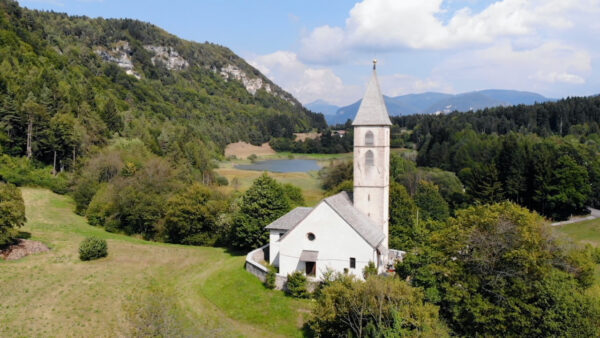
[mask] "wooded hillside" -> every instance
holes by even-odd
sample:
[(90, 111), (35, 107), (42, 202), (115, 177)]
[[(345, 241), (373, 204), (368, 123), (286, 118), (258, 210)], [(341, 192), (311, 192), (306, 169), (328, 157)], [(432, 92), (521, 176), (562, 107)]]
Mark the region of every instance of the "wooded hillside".
[(207, 170), (211, 158), (221, 153), (227, 143), (243, 140), (257, 144), (268, 140), (272, 137), (289, 136), (293, 133), (326, 126), (322, 115), (309, 112), (296, 100), (227, 48), (210, 43), (197, 43), (182, 40), (153, 25), (135, 20), (75, 17), (57, 13), (35, 11), (22, 8), (13, 0), (0, 0), (0, 151), (11, 156), (27, 156), (48, 164), (56, 163), (57, 168), (71, 169), (79, 157), (85, 156), (104, 146), (115, 137), (138, 138), (155, 154), (188, 164), (200, 170)]

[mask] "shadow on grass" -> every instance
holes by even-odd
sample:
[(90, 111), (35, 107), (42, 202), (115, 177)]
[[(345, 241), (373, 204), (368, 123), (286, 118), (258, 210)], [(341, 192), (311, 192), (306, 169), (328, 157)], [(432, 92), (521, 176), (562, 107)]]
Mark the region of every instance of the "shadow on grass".
[(31, 237), (31, 233), (23, 231), (18, 231), (18, 233), (16, 237), (18, 239), (30, 239)]

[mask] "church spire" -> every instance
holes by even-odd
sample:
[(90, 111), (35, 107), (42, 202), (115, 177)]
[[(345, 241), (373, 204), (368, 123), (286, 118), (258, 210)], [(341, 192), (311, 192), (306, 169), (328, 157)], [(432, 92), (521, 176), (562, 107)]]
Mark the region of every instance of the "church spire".
[(376, 67), (377, 60), (373, 60), (373, 73), (370, 82), (368, 83), (366, 91), (356, 116), (353, 122), (353, 126), (370, 126), (374, 125), (383, 126), (391, 126), (392, 124), (390, 120), (382, 94), (380, 89), (379, 82), (377, 78)]

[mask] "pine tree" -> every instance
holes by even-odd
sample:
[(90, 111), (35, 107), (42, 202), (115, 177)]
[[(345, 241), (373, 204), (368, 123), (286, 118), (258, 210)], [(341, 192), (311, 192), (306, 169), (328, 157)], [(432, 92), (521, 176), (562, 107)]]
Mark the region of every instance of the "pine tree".
[(267, 243), (268, 239), (268, 232), (263, 228), (289, 211), (290, 207), (289, 203), (281, 186), (272, 178), (265, 173), (255, 180), (250, 188), (244, 193), (239, 204), (239, 210), (234, 219), (231, 236), (231, 244), (237, 249), (247, 250), (259, 247)]

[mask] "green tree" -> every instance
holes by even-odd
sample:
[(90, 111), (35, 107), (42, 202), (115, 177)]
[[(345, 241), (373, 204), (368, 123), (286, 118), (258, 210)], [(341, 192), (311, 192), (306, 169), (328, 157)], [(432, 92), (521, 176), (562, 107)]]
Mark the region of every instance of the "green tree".
[(164, 220), (164, 226), (168, 242), (201, 245), (214, 245), (220, 234), (218, 220), (219, 215), (226, 212), (226, 203), (209, 188), (198, 183), (195, 183), (182, 192), (175, 195), (169, 199), (167, 206), (167, 211)]
[(333, 281), (329, 281), (319, 292), (313, 312), (313, 318), (309, 324), (316, 336), (331, 337), (349, 336), (356, 337), (375, 337), (424, 336), (446, 337), (450, 334), (442, 321), (438, 319), (438, 308), (430, 303), (426, 303), (422, 292), (397, 278), (392, 278), (380, 276), (371, 276), (365, 281), (360, 281), (348, 276), (338, 275)]
[(591, 187), (589, 183), (588, 173), (585, 167), (578, 165), (569, 155), (562, 155), (557, 161), (551, 177), (549, 191), (548, 202), (552, 211), (552, 217), (559, 219), (564, 219), (575, 213), (581, 213), (585, 208), (591, 193)]
[(23, 226), (26, 220), (24, 203), (21, 192), (18, 188), (11, 184), (0, 182), (0, 247), (11, 243), (17, 234), (17, 228)]
[(302, 190), (298, 187), (288, 183), (282, 185), (282, 188), (288, 200), (291, 207), (305, 206), (305, 201), (302, 192)]
[(389, 244), (390, 248), (405, 250), (412, 248), (423, 236), (422, 229), (418, 229), (416, 220), (417, 208), (414, 202), (404, 187), (397, 183), (393, 182), (390, 184), (389, 219)]
[(421, 181), (418, 186), (417, 191), (414, 197), (414, 201), (419, 210), (419, 217), (424, 220), (443, 221), (447, 219), (449, 215), (449, 210), (448, 205), (441, 195), (437, 186), (431, 182)]
[(274, 180), (265, 173), (254, 181), (252, 186), (244, 193), (239, 202), (239, 209), (234, 217), (231, 235), (231, 245), (235, 248), (243, 250), (247, 250), (259, 247), (267, 243), (268, 239), (268, 232), (263, 228), (289, 211), (290, 207), (288, 200), (282, 187)]
[(545, 222), (540, 216), (514, 204), (506, 203), (473, 207), (458, 211), (456, 218), (450, 218), (446, 227), (431, 234), (428, 246), (408, 254), (397, 270), (402, 278), (410, 276), (412, 285), (424, 287), (432, 296), (437, 291), (437, 298), (430, 298), (441, 306), (441, 312), (457, 335), (506, 336), (597, 336), (600, 332), (600, 302), (598, 298), (585, 292), (584, 283), (579, 283), (587, 266), (584, 256), (574, 259), (553, 239)]

